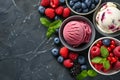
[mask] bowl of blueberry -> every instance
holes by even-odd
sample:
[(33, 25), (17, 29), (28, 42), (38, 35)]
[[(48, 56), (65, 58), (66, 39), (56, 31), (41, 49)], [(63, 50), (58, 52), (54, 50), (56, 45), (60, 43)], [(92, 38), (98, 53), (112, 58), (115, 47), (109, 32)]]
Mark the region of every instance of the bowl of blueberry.
[(117, 73), (120, 72), (120, 41), (118, 39), (110, 37), (104, 37), (97, 39), (90, 47), (88, 53), (88, 59), (91, 66), (94, 70), (100, 74), (105, 75), (112, 75)]
[(66, 0), (66, 4), (70, 9), (73, 13), (80, 15), (87, 15), (93, 12), (98, 8), (101, 3), (101, 0)]

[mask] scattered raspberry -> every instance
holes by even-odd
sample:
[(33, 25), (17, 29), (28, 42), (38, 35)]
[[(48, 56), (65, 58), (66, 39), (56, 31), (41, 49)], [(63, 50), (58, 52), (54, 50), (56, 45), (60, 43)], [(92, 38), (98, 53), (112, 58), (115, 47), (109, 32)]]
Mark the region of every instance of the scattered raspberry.
[(66, 59), (65, 61), (64, 59), (63, 65), (67, 68), (69, 68), (73, 67), (74, 64), (72, 60), (68, 59)]
[(73, 61), (77, 59), (79, 55), (76, 53), (70, 53), (69, 55), (69, 59), (71, 59)]
[(50, 0), (50, 5), (53, 9), (54, 8), (58, 7), (59, 3), (59, 0)]
[(65, 18), (69, 16), (71, 11), (70, 10), (69, 8), (64, 8), (63, 13), (63, 17)]
[(58, 9), (57, 7), (55, 11), (57, 15), (62, 15), (63, 11), (64, 8), (61, 6), (58, 7)]
[(42, 0), (40, 4), (45, 7), (49, 6), (50, 2), (49, 0)]
[(45, 15), (51, 19), (53, 19), (55, 16), (55, 10), (51, 8), (47, 8), (45, 11)]
[(68, 48), (64, 47), (63, 46), (60, 50), (60, 54), (63, 58), (67, 58), (68, 56), (68, 52), (69, 52)]

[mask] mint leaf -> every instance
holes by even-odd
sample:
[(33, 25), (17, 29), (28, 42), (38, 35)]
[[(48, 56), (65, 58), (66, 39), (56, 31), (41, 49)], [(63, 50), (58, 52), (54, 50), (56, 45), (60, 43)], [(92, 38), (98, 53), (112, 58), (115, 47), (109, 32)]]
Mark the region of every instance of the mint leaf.
[(103, 62), (107, 60), (106, 58), (101, 58), (103, 59), (99, 62), (103, 64)]
[(110, 67), (110, 62), (107, 60), (103, 62), (103, 66), (105, 69), (109, 69)]
[(50, 27), (54, 27), (54, 29), (56, 29), (60, 27), (62, 23), (62, 21), (61, 20), (57, 20), (53, 22), (48, 26)]
[(87, 70), (83, 70), (81, 73), (76, 76), (76, 79), (78, 80), (82, 80), (88, 76), (87, 74)]
[(93, 77), (97, 76), (97, 72), (93, 70), (88, 70), (87, 72), (88, 76)]
[(102, 46), (100, 49), (101, 53), (101, 56), (105, 58), (108, 57), (109, 53), (106, 47)]
[(103, 59), (100, 57), (96, 57), (91, 60), (93, 63), (101, 63), (99, 62)]
[(46, 18), (43, 17), (41, 18), (40, 19), (41, 24), (47, 27), (50, 27), (48, 26), (52, 23)]
[(53, 35), (55, 31), (53, 27), (49, 27), (46, 34), (47, 38), (49, 38)]

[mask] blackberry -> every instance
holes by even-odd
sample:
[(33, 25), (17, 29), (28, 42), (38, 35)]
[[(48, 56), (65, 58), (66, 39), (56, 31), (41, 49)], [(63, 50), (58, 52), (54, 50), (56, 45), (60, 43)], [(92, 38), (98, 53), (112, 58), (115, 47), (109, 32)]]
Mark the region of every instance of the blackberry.
[(80, 73), (81, 70), (80, 67), (81, 69), (80, 64), (75, 64), (70, 70), (70, 72), (71, 76), (75, 77), (76, 75)]

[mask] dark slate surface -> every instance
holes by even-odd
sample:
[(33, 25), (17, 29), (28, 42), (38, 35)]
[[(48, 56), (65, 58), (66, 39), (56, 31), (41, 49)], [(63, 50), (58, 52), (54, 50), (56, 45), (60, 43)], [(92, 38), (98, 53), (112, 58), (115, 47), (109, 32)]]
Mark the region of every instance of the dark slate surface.
[[(38, 4), (39, 4), (39, 0), (0, 0), (0, 80), (72, 80), (71, 76), (69, 74), (68, 70), (61, 66), (50, 53), (51, 48), (53, 48), (53, 38), (48, 39), (47, 40), (45, 36), (46, 28), (45, 28), (40, 24), (39, 19), (40, 16), (37, 10)], [(97, 77), (93, 78), (87, 78), (84, 80), (120, 80), (120, 73), (117, 74), (113, 76), (106, 76), (98, 75)], [(96, 38), (102, 37), (101, 36), (101, 35), (97, 33)], [(111, 1), (115, 1), (120, 3), (120, 1), (118, 0), (108, 0)], [(85, 52), (81, 52), (84, 53), (88, 52), (87, 51), (87, 49)], [(87, 54), (85, 54), (86, 56), (86, 60), (87, 58)], [(120, 39), (120, 37), (116, 37), (119, 39)]]

